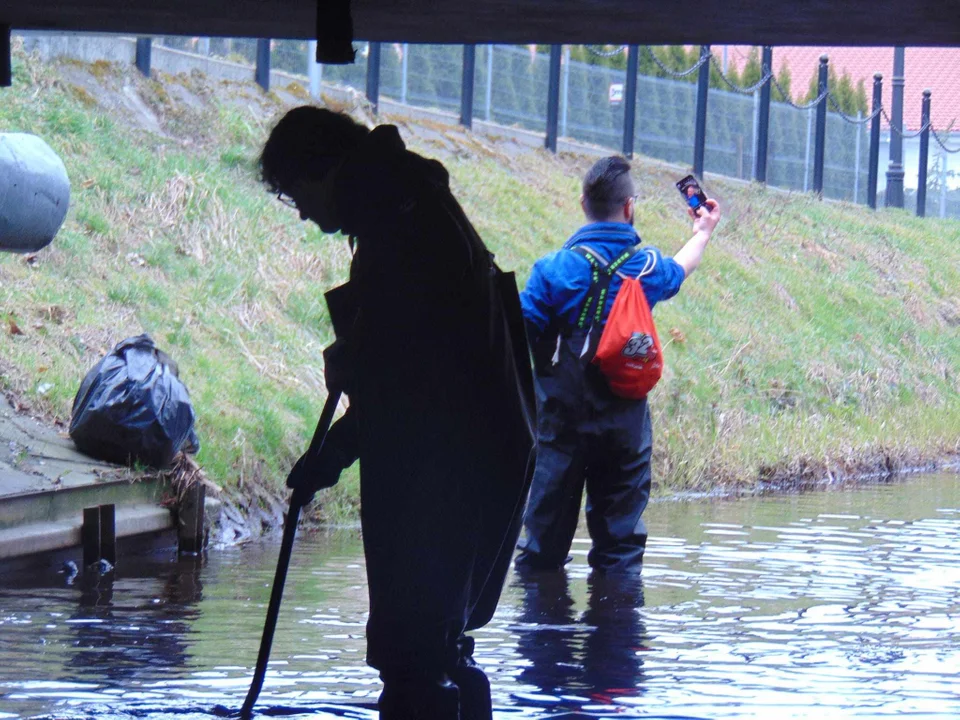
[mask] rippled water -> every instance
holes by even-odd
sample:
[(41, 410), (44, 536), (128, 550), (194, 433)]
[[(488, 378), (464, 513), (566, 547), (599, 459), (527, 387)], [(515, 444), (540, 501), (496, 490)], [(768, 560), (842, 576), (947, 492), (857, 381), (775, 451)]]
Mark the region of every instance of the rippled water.
[[(588, 541), (579, 539), (567, 574), (511, 577), (495, 621), (477, 633), (477, 657), (492, 679), (496, 716), (527, 719), (580, 711), (593, 716), (733, 718), (958, 718), (960, 707), (960, 476), (947, 474), (847, 490), (732, 501), (661, 502), (650, 505), (647, 517), (651, 538), (642, 578), (637, 582), (592, 578), (585, 563)], [(207, 717), (215, 704), (238, 708), (246, 693), (256, 655), (277, 552), (275, 544), (214, 551), (202, 560), (162, 557), (120, 565), (115, 578), (90, 576), (65, 586), (64, 577), (4, 578), (0, 596), (0, 716)], [(365, 586), (361, 545), (355, 532), (298, 540), (268, 675), (257, 709), (322, 717), (370, 718), (379, 687), (376, 674), (364, 665)]]

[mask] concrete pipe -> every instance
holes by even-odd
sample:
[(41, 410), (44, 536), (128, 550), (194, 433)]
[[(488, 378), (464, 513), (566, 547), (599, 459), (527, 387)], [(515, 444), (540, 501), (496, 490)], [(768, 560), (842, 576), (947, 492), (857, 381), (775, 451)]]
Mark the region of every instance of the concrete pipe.
[(0, 133), (0, 251), (27, 253), (37, 251), (50, 243), (59, 231), (67, 212), (70, 194), (70, 184), (64, 164), (53, 150), (40, 138), (34, 135), (19, 133)]

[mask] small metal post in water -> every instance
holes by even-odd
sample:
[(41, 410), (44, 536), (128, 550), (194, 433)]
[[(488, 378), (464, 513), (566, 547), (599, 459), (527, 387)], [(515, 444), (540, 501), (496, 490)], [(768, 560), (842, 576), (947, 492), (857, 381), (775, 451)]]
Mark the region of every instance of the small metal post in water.
[(828, 87), (828, 57), (825, 53), (820, 58), (818, 81), (818, 97), (822, 96), (816, 108), (816, 124), (814, 154), (814, 170), (813, 191), (822, 198), (823, 192), (824, 164), (825, 154), (825, 132), (827, 108), (827, 99), (824, 94)]
[(868, 179), (868, 203), (870, 208), (876, 209), (877, 203), (877, 196), (880, 132), (880, 109), (882, 102), (882, 74), (877, 72), (874, 77), (872, 113), (873, 111), (873, 118), (871, 122)]
[(931, 91), (927, 88), (923, 93), (921, 120), (921, 134), (919, 140), (919, 159), (916, 216), (925, 217), (926, 206), (927, 176), (927, 170), (929, 150), (930, 119), (931, 103)]

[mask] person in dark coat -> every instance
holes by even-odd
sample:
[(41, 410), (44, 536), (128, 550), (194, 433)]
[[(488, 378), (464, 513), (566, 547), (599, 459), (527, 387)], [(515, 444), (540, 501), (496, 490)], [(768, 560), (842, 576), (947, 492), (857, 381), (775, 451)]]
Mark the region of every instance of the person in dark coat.
[(487, 624), (496, 608), (518, 534), (533, 465), (536, 421), (532, 379), (517, 290), (512, 275), (501, 272), (449, 189), (448, 175), (442, 164), (407, 151), (395, 126), (381, 125), (371, 131), (341, 114), (305, 105), (286, 114), (271, 133), (260, 159), (262, 177), (269, 189), (327, 232), (341, 231), (355, 248), (349, 284), (327, 294), (338, 341), (325, 352), (327, 387), (347, 392), (350, 409), (333, 425), (319, 455), (298, 460), (288, 484), (309, 494), (335, 483), (344, 468), (360, 459), (361, 517), (371, 607), (367, 627), (367, 662), (379, 671), (384, 684), (379, 704), (382, 719), (470, 720), (491, 717), (489, 682), (472, 658), (473, 640), (463, 633)]

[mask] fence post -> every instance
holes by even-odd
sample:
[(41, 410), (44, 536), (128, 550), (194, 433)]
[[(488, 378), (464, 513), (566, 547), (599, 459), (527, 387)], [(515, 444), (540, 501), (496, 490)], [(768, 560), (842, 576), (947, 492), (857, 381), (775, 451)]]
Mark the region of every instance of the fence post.
[[(814, 171), (813, 190), (817, 195), (822, 197), (823, 191), (823, 185), (825, 150), (825, 132), (827, 108), (827, 97), (823, 96), (817, 105), (816, 112), (816, 123), (814, 157)], [(828, 56), (825, 54), (820, 56), (817, 96), (825, 95), (828, 87)]]
[(562, 65), (562, 90), (561, 99), (560, 136), (564, 137), (568, 136), (568, 131), (567, 126), (568, 122), (569, 100), (570, 54), (570, 47), (564, 45)]
[[(769, 119), (770, 113), (772, 80), (768, 80), (760, 89), (760, 99), (759, 116), (755, 157), (755, 181), (766, 184), (767, 168), (767, 160), (769, 136)], [(772, 46), (763, 46), (761, 68), (762, 77), (768, 72), (772, 74)]]
[(322, 73), (322, 65), (316, 62), (316, 45), (317, 41), (308, 41), (305, 59), (309, 81), (310, 94), (313, 99), (319, 99), (321, 95)]
[[(693, 167), (693, 175), (702, 178), (704, 167), (706, 120), (710, 64), (708, 59), (699, 67), (695, 129), (695, 137)], [(701, 60), (711, 52), (709, 45), (701, 45), (700, 56)]]
[(493, 62), (494, 44), (488, 45), (487, 62), (487, 84), (485, 90), (485, 120), (490, 123), (492, 115), (492, 94), (493, 72)]
[(855, 145), (854, 179), (853, 190), (853, 196), (852, 201), (857, 204), (858, 198), (860, 182), (860, 173), (861, 151), (863, 127), (860, 123), (862, 119), (862, 112), (858, 110), (857, 115), (858, 124), (854, 126), (856, 134)]
[(880, 129), (880, 109), (882, 102), (882, 73), (875, 73), (874, 77), (872, 110), (873, 118), (871, 122), (868, 179), (868, 204), (871, 209), (876, 209), (876, 201), (878, 177)]
[(461, 92), (461, 109), (460, 124), (467, 128), (472, 128), (476, 48), (472, 43), (463, 46), (463, 58)]
[(11, 26), (7, 25), (0, 25), (0, 87), (10, 87), (12, 84), (12, 59), (11, 36)]
[(270, 39), (262, 39), (257, 39), (256, 52), (256, 56), (255, 79), (256, 83), (262, 87), (264, 91), (269, 91), (270, 87)]
[[(945, 152), (940, 152), (941, 161), (939, 164), (939, 183), (940, 187), (939, 210), (939, 218), (946, 218), (947, 196), (947, 183), (948, 161), (949, 155)], [(947, 141), (950, 137), (950, 133), (947, 133)]]
[(146, 77), (150, 78), (151, 66), (152, 37), (138, 37), (136, 43), (135, 64), (139, 71)]
[(637, 88), (639, 57), (639, 47), (635, 45), (629, 45), (628, 50), (624, 103), (625, 107), (623, 143), (623, 152), (625, 157), (633, 158), (634, 146)]
[(199, 37), (197, 44), (197, 53), (206, 56), (210, 55), (210, 37)]
[(929, 148), (931, 91), (927, 88), (923, 93), (921, 119), (921, 133), (919, 141), (919, 159), (916, 216), (925, 218), (926, 204), (926, 197), (927, 171)]
[(407, 104), (408, 78), (408, 44), (405, 42), (402, 46), (401, 71), (401, 95), (400, 100), (402, 104)]
[(368, 42), (367, 66), (366, 83), (366, 95), (368, 100), (371, 104), (375, 115), (379, 113), (380, 66), (381, 52), (381, 43), (377, 42)]
[(897, 46), (894, 50), (894, 65), (892, 81), (892, 98), (890, 124), (890, 160), (887, 172), (887, 182), (885, 203), (887, 207), (903, 208), (904, 204), (903, 187), (904, 178), (902, 133), (903, 125), (903, 107), (905, 48)]
[(549, 73), (546, 126), (545, 148), (554, 153), (557, 151), (557, 136), (559, 109), (560, 72), (561, 62), (561, 45), (555, 44), (550, 47)]

